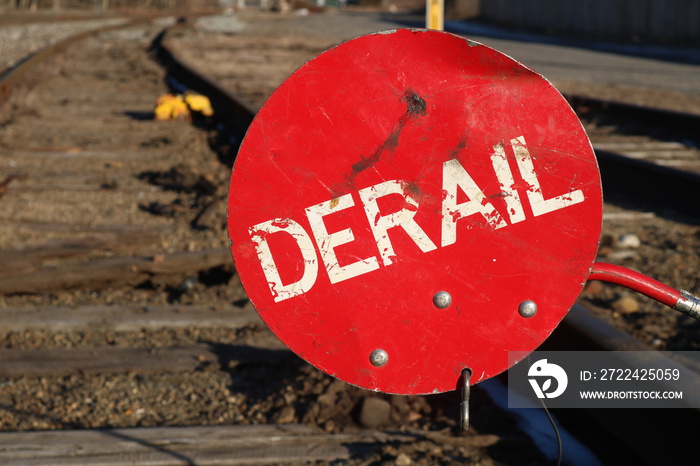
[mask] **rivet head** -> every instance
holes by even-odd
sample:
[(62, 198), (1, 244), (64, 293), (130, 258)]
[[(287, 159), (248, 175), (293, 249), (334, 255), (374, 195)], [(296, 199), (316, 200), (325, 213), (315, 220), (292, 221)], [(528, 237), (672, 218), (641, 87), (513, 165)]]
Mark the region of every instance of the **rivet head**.
[(445, 291), (439, 291), (434, 294), (433, 299), (433, 303), (436, 308), (444, 309), (451, 305), (452, 299), (451, 295)]
[(387, 363), (389, 358), (388, 354), (385, 350), (381, 349), (376, 349), (372, 351), (369, 358), (372, 365), (376, 367), (382, 367)]
[(521, 316), (525, 318), (529, 318), (534, 316), (537, 312), (537, 305), (534, 301), (530, 300), (526, 300), (521, 302), (518, 307), (518, 311)]

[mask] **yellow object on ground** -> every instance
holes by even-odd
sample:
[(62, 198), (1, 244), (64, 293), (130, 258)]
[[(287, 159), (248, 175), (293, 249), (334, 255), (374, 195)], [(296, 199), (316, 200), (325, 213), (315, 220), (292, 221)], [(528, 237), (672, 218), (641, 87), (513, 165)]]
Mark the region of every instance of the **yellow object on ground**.
[(161, 96), (157, 99), (156, 106), (154, 110), (154, 116), (155, 120), (162, 121), (181, 119), (190, 119), (190, 112), (188, 106), (180, 95), (166, 94)]
[(184, 96), (184, 100), (191, 111), (198, 112), (205, 116), (212, 116), (214, 112), (209, 99), (205, 96), (191, 91), (187, 91)]
[(209, 99), (205, 96), (191, 91), (186, 91), (184, 95), (164, 94), (157, 99), (154, 115), (155, 120), (164, 121), (182, 119), (190, 120), (192, 111), (198, 113), (204, 116), (212, 116), (214, 112)]

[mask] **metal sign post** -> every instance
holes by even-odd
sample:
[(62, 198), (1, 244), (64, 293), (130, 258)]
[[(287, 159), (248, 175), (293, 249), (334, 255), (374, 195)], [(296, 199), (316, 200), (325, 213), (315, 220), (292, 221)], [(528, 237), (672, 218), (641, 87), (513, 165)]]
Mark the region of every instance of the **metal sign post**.
[(426, 28), (433, 30), (444, 30), (444, 0), (426, 0)]

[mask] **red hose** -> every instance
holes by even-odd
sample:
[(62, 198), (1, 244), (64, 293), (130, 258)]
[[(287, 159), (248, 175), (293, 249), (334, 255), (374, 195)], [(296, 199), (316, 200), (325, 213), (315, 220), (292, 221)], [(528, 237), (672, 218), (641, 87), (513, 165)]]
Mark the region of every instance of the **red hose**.
[(681, 292), (656, 280), (625, 267), (606, 263), (594, 262), (588, 279), (611, 282), (628, 288), (641, 293), (664, 304), (671, 307), (675, 307), (681, 297)]

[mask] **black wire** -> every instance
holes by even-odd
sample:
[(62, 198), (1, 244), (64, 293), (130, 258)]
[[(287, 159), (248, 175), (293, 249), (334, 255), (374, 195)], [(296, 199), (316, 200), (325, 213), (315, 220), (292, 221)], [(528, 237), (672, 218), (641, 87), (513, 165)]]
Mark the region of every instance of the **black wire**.
[[(555, 421), (551, 415), (543, 399), (538, 397), (544, 411), (551, 424), (555, 434), (557, 440), (558, 450), (557, 462), (556, 465), (559, 466), (561, 465), (563, 455), (563, 451), (561, 435)], [(528, 354), (526, 358), (527, 363), (530, 367), (532, 365), (531, 358), (531, 354)]]
[(562, 441), (561, 436), (559, 430), (544, 401), (544, 399), (538, 398), (551, 424), (556, 436), (558, 447), (557, 466), (560, 466), (561, 464), (563, 454)]

